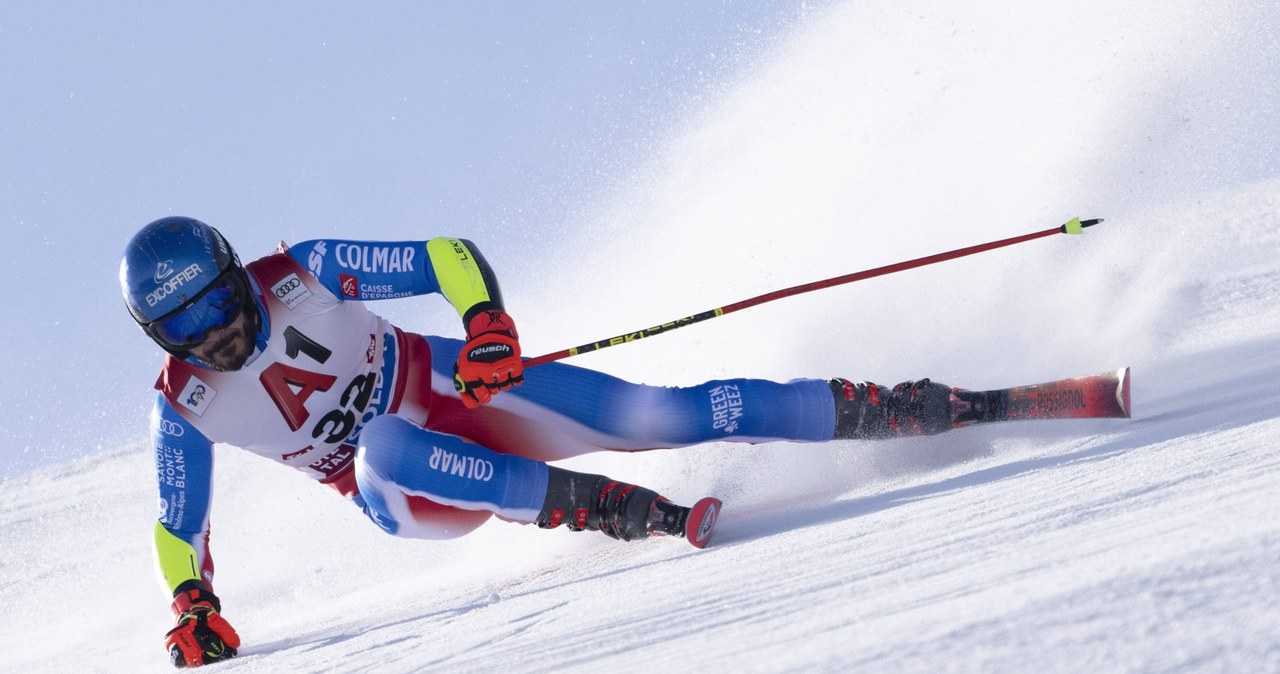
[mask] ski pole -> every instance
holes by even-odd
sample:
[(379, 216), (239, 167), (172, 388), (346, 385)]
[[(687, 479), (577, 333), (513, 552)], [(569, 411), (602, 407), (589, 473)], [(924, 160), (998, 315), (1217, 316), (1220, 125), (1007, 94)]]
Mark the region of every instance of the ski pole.
[(1058, 234), (1081, 234), (1084, 228), (1103, 222), (1101, 218), (1085, 220), (1074, 218), (1063, 225), (1031, 233), (972, 246), (808, 283), (775, 291), (651, 327), (532, 358), (523, 363), (527, 368), (656, 335), (772, 301), (804, 293), (903, 271)]

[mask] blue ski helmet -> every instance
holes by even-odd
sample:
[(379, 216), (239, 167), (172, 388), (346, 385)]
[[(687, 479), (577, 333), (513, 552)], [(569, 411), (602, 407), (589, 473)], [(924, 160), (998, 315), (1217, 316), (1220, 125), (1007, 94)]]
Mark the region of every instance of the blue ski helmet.
[(214, 329), (229, 326), (243, 311), (248, 313), (255, 330), (258, 323), (257, 311), (245, 273), (233, 249), (217, 230), (200, 221), (185, 217), (166, 217), (146, 225), (131, 240), (125, 250), (120, 269), (120, 282), (126, 303), (135, 321), (160, 347), (183, 359)]

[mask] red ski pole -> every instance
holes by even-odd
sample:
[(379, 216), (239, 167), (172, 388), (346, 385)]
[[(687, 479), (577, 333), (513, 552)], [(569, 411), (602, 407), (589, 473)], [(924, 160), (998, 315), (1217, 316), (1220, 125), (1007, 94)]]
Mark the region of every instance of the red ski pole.
[(526, 360), (523, 366), (527, 368), (660, 334), (737, 311), (787, 297), (933, 264), (1058, 234), (1081, 234), (1084, 228), (1099, 224), (1103, 219), (1082, 220), (1075, 218), (1062, 225), (1027, 234), (981, 244), (800, 285), (775, 291), (644, 329), (554, 352)]

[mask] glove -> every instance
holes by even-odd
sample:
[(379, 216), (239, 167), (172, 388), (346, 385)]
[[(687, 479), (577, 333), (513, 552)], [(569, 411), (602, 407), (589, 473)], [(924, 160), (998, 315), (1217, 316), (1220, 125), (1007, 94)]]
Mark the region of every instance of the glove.
[(468, 321), (467, 332), (468, 340), (459, 354), (455, 367), (454, 383), (466, 408), (473, 409), (491, 400), (493, 394), (523, 382), (523, 364), (516, 329), (510, 316), (501, 310), (486, 310), (479, 312)]
[(219, 612), (220, 603), (217, 597), (202, 584), (183, 591), (185, 585), (180, 587), (173, 603), (173, 611), (177, 616), (176, 625), (165, 634), (165, 645), (173, 665), (178, 668), (199, 666), (216, 662), (234, 657), (241, 642), (239, 636)]

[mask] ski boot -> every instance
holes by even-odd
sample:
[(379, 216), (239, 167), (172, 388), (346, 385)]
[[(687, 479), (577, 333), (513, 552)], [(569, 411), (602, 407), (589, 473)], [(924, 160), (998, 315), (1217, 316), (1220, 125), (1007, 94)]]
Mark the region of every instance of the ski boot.
[(891, 389), (868, 382), (854, 382), (844, 379), (833, 379), (828, 382), (835, 399), (836, 413), (836, 425), (834, 439), (879, 439), (910, 435), (933, 435), (953, 428), (952, 411), (953, 391), (951, 387), (931, 382), (928, 378), (917, 381), (909, 381), (898, 384)]
[(957, 388), (952, 390), (952, 428), (980, 423), (1003, 421), (1010, 419), (1008, 400), (1008, 392), (1004, 390), (984, 391), (971, 391)]
[(676, 505), (652, 490), (616, 481), (600, 475), (584, 474), (548, 466), (548, 487), (543, 506), (534, 523), (541, 528), (551, 529), (563, 524), (573, 531), (598, 530), (613, 538), (628, 541), (654, 536), (682, 536), (699, 549), (707, 544), (719, 513), (721, 501), (710, 497), (699, 500), (691, 509)]

